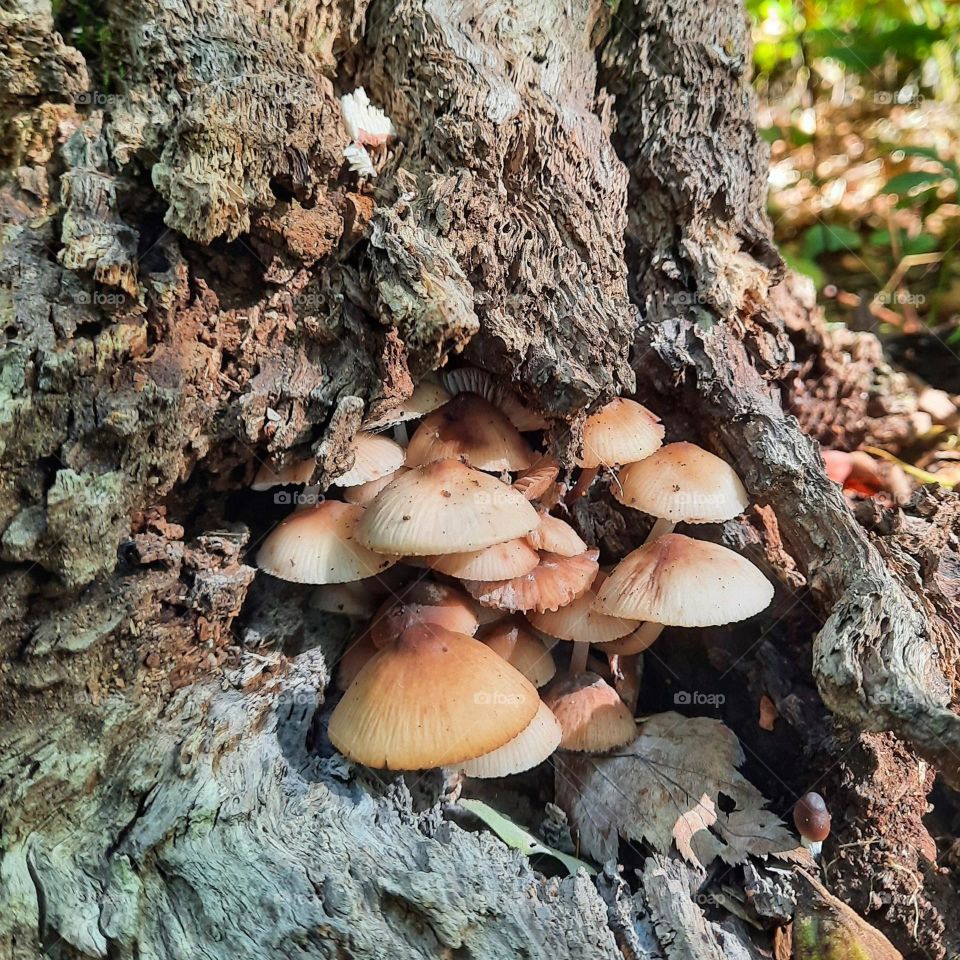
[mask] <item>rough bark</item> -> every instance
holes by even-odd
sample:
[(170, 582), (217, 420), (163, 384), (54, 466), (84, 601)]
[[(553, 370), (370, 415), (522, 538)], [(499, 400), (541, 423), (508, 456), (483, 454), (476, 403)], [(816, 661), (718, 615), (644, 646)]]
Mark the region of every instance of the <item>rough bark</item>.
[[(345, 465), (345, 448), (362, 417), (458, 352), (509, 380), (554, 423), (550, 440), (561, 455), (575, 445), (577, 420), (594, 400), (638, 388), (676, 428), (728, 451), (769, 518), (762, 544), (789, 589), (807, 583), (823, 620), (812, 668), (824, 700), (843, 720), (870, 730), (891, 730), (957, 785), (960, 738), (944, 664), (956, 652), (954, 504), (922, 504), (895, 529), (858, 524), (783, 400), (797, 408), (796, 372), (778, 295), (779, 264), (762, 212), (766, 162), (753, 128), (747, 24), (734, 3), (642, 3), (611, 10), (599, 0), (518, 4), (401, 0), (397, 3), (105, 2), (102, 9), (124, 72), (116, 93), (104, 90), (55, 31), (43, 0), (0, 14), (2, 48), (4, 348), (0, 357), (0, 837), (0, 944), (12, 956), (325, 956), (617, 956), (755, 956), (748, 934), (704, 921), (694, 900), (668, 909), (688, 879), (678, 865), (650, 860), (633, 899), (619, 882), (547, 881), (495, 839), (441, 821), (434, 784), (384, 783), (339, 764), (325, 744), (318, 710), (344, 626), (311, 610), (303, 589), (264, 590), (246, 556), (273, 520), (240, 491), (263, 458), (314, 451), (324, 476)], [(338, 93), (363, 83), (400, 131), (374, 191), (345, 171)]]

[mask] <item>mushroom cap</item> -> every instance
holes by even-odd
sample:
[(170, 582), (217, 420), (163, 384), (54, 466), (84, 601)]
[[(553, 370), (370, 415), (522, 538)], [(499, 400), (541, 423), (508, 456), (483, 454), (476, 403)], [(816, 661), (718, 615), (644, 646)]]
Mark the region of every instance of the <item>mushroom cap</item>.
[(476, 637), (510, 663), (538, 688), (542, 687), (552, 679), (556, 672), (556, 667), (552, 656), (546, 645), (530, 630), (520, 616), (512, 616), (507, 619), (497, 621), (484, 628)]
[(378, 429), (421, 417), (440, 407), (450, 400), (450, 395), (441, 384), (431, 379), (425, 379), (415, 387), (411, 396), (405, 400), (394, 404), (379, 404), (377, 406), (386, 407), (385, 412), (364, 422), (364, 429)]
[(442, 379), (447, 389), (452, 395), (468, 392), (476, 394), (500, 409), (519, 431), (532, 431), (545, 429), (549, 424), (541, 416), (522, 404), (511, 389), (496, 379), (488, 372), (477, 368), (466, 367), (444, 372)]
[(559, 474), (559, 465), (554, 458), (544, 455), (539, 458), (516, 478), (513, 484), (514, 489), (522, 493), (525, 498), (530, 501), (536, 500), (545, 494)]
[(624, 745), (636, 738), (636, 724), (630, 711), (611, 686), (596, 674), (585, 672), (573, 677), (567, 677), (554, 683), (544, 691), (543, 699), (564, 728), (560, 748), (572, 751), (602, 753)]
[(341, 655), (337, 665), (336, 682), (337, 689), (343, 692), (349, 688), (360, 671), (377, 652), (378, 648), (374, 643), (368, 631), (362, 631), (357, 637), (349, 642)]
[(370, 617), (376, 608), (377, 592), (371, 589), (371, 581), (359, 580), (345, 583), (318, 585), (312, 593), (309, 604), (312, 609), (356, 617)]
[(351, 487), (369, 483), (394, 473), (404, 464), (405, 454), (404, 448), (388, 437), (378, 434), (361, 431), (357, 433), (351, 443), (351, 448), (354, 453), (354, 464), (352, 468), (335, 479), (333, 484), (343, 487)]
[(596, 609), (596, 592), (605, 580), (605, 575), (598, 571), (591, 587), (572, 602), (553, 611), (539, 613), (532, 611), (526, 617), (537, 630), (558, 639), (580, 643), (605, 644), (632, 633), (637, 627), (636, 621), (610, 616)]
[(626, 506), (666, 520), (691, 523), (721, 522), (739, 515), (748, 506), (748, 495), (740, 479), (726, 461), (692, 443), (678, 442), (665, 445), (645, 459), (628, 465), (622, 469), (610, 486), (615, 499)]
[(405, 473), (409, 469), (402, 465), (396, 470), (377, 479), (354, 486), (344, 487), (343, 495), (346, 502), (368, 506), (385, 487)]
[(454, 765), (488, 754), (515, 738), (534, 718), (541, 702), (533, 685), (494, 652), (475, 639), (432, 625), (417, 625), (404, 632), (398, 639), (381, 650), (363, 667), (331, 715), (328, 732), (333, 745), (348, 758), (374, 768), (412, 770)]
[(398, 555), (421, 556), (477, 550), (526, 535), (540, 522), (536, 511), (519, 493), (497, 479), (454, 460), (440, 460), (409, 470), (386, 487), (367, 509), (358, 531), (359, 540), (370, 549)]
[(466, 776), (477, 778), (492, 778), (512, 775), (536, 766), (548, 758), (559, 746), (562, 736), (562, 727), (548, 707), (541, 702), (534, 718), (521, 733), (496, 750), (463, 764), (463, 771)]
[(446, 575), (462, 578), (487, 580), (492, 579), (506, 579), (528, 573), (539, 564), (539, 556), (523, 537), (478, 550), (424, 558), (428, 567)]
[(564, 556), (576, 556), (587, 550), (587, 545), (571, 526), (564, 521), (547, 513), (540, 513), (540, 524), (526, 536), (527, 541), (533, 548)]
[(579, 466), (589, 468), (630, 463), (644, 459), (660, 447), (664, 436), (664, 429), (657, 417), (645, 407), (635, 401), (624, 398), (616, 398), (587, 418), (583, 428), (583, 454), (577, 461)]
[(598, 568), (597, 557), (599, 552), (594, 548), (574, 557), (563, 557), (555, 554), (541, 553), (539, 565), (528, 574), (507, 580), (493, 581), (464, 580), (464, 586), (471, 595), (485, 606), (493, 606), (513, 612), (536, 610), (540, 612), (556, 609), (574, 600), (590, 587)]
[(295, 511), (277, 526), (265, 539), (257, 555), (257, 565), (271, 575), (292, 582), (318, 584), (332, 584), (365, 579), (386, 570), (398, 561), (396, 557), (383, 556), (364, 546), (357, 538), (357, 530), (364, 513), (364, 507), (332, 501), (325, 501), (317, 505)]
[(698, 627), (731, 623), (750, 617), (766, 608), (774, 596), (774, 587), (751, 562), (722, 546), (676, 534), (667, 534), (633, 551), (617, 565), (599, 591), (597, 605), (602, 612), (635, 620), (650, 620), (673, 626)]
[(795, 805), (793, 813), (794, 821), (798, 831), (803, 838), (809, 842), (822, 842), (829, 836), (831, 827), (831, 815), (821, 795), (815, 792), (808, 792), (799, 799)]
[(277, 467), (265, 462), (259, 468), (251, 485), (251, 489), (258, 492), (267, 490), (275, 486), (294, 484), (306, 484), (310, 481), (317, 466), (316, 460), (311, 458), (288, 461), (285, 465)]
[(507, 417), (499, 409), (473, 393), (462, 393), (437, 410), (425, 417), (412, 436), (406, 452), (406, 464), (413, 467), (448, 458), (461, 459), (477, 469), (500, 472), (521, 470), (529, 467), (535, 458), (532, 450)]
[(410, 585), (385, 601), (375, 613), (367, 627), (367, 631), (378, 648), (385, 646), (411, 627), (420, 624), (433, 624), (454, 632), (471, 636), (477, 631), (479, 624), (471, 598), (462, 591), (450, 585), (421, 580)]

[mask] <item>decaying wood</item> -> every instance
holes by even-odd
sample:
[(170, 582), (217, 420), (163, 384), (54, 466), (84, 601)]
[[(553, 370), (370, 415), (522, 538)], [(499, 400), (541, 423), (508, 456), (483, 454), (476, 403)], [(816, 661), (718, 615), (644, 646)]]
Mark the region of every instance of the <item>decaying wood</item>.
[[(901, 519), (854, 517), (789, 410), (803, 414), (819, 341), (794, 360), (787, 303), (770, 292), (781, 271), (762, 212), (766, 162), (756, 136), (748, 87), (749, 37), (741, 9), (723, 1), (607, 5), (599, 0), (518, 4), (418, 0), (308, 3), (106, 1), (102, 10), (124, 69), (118, 93), (106, 91), (55, 31), (48, 2), (0, 11), (4, 145), (0, 407), (0, 946), (13, 957), (314, 956), (756, 956), (747, 931), (705, 919), (680, 863), (651, 857), (631, 898), (619, 878), (546, 880), (489, 834), (466, 834), (403, 786), (351, 770), (331, 755), (317, 717), (344, 625), (309, 608), (307, 591), (261, 585), (247, 556), (274, 519), (239, 492), (265, 458), (315, 454), (321, 478), (340, 468), (363, 411), (410, 392), (414, 381), (458, 352), (509, 381), (554, 423), (549, 436), (558, 455), (575, 446), (577, 419), (591, 402), (636, 387), (674, 427), (728, 452), (766, 515), (765, 554), (789, 591), (808, 584), (824, 622), (815, 644), (814, 674), (826, 704), (850, 725), (892, 732), (959, 786), (960, 721), (949, 708), (956, 641), (957, 528), (954, 498), (920, 499)], [(362, 83), (399, 129), (373, 188), (346, 171), (338, 94)], [(596, 520), (628, 536), (621, 516), (601, 503)], [(879, 410), (869, 436), (881, 438), (897, 411)]]

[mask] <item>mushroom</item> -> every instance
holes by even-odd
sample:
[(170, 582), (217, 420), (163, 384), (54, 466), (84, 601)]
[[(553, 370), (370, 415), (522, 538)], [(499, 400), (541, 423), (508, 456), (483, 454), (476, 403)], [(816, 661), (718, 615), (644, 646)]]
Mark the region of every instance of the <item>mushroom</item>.
[(360, 671), (377, 652), (378, 648), (374, 643), (369, 631), (364, 631), (346, 647), (341, 656), (337, 665), (336, 682), (337, 687), (341, 692), (345, 692), (353, 682)]
[(804, 846), (808, 848), (814, 858), (819, 858), (822, 848), (822, 843), (829, 835), (831, 827), (831, 816), (821, 795), (815, 792), (807, 792), (795, 804), (793, 814), (794, 822), (801, 837)]
[(515, 490), (495, 478), (450, 459), (430, 463), (408, 471), (388, 485), (367, 508), (358, 531), (359, 541), (372, 550), (398, 555), (422, 556), (478, 550), (491, 545), (524, 536), (537, 526), (539, 517), (535, 509)]
[(477, 778), (496, 778), (518, 773), (536, 766), (548, 758), (559, 746), (562, 736), (562, 727), (550, 709), (541, 702), (533, 719), (523, 731), (503, 746), (464, 764), (462, 770), (467, 776)]
[(523, 575), (533, 570), (539, 563), (538, 553), (531, 547), (525, 538), (518, 538), (475, 551), (424, 557), (426, 567), (447, 575), (465, 579), (487, 580), (507, 579)]
[(343, 496), (346, 502), (358, 504), (365, 506), (369, 505), (383, 489), (406, 472), (408, 468), (401, 466), (396, 470), (377, 479), (354, 486), (344, 487)]
[(570, 603), (555, 610), (541, 613), (533, 611), (527, 614), (528, 621), (539, 631), (561, 640), (571, 641), (575, 646), (570, 665), (570, 674), (584, 673), (591, 643), (604, 644), (632, 633), (636, 628), (636, 621), (610, 616), (596, 609), (596, 591), (604, 581), (605, 575), (598, 571), (591, 587)]
[(319, 584), (341, 583), (368, 578), (385, 570), (398, 561), (396, 557), (384, 556), (363, 545), (357, 538), (357, 531), (364, 514), (364, 507), (326, 500), (318, 505), (296, 511), (278, 525), (266, 538), (257, 555), (257, 565), (271, 575), (292, 582)]
[(735, 471), (722, 459), (692, 443), (676, 442), (665, 445), (644, 460), (629, 464), (621, 470), (611, 485), (611, 491), (617, 500), (625, 506), (648, 513), (658, 519), (647, 540), (672, 532), (677, 522), (698, 523), (721, 522), (741, 514), (748, 504), (747, 493)]
[(377, 647), (382, 647), (395, 639), (407, 629), (418, 624), (433, 624), (454, 632), (472, 636), (477, 630), (479, 625), (471, 598), (454, 586), (421, 580), (410, 585), (398, 595), (387, 599), (373, 616), (366, 630)]
[(364, 429), (373, 430), (403, 423), (412, 419), (417, 419), (430, 413), (450, 400), (450, 394), (435, 380), (425, 379), (415, 387), (411, 396), (405, 400), (395, 404), (381, 402), (378, 406), (386, 408), (384, 412), (364, 422)]
[(587, 468), (632, 463), (648, 457), (661, 446), (665, 430), (657, 417), (645, 407), (635, 401), (624, 398), (616, 398), (587, 418), (583, 428), (583, 453), (577, 460), (578, 465)]
[(658, 636), (664, 625), (695, 627), (725, 624), (743, 620), (765, 609), (773, 599), (774, 588), (755, 565), (725, 547), (677, 534), (667, 534), (642, 546), (620, 561), (600, 588), (597, 599), (598, 609), (607, 614), (635, 620), (654, 621), (659, 627), (651, 627), (646, 638), (653, 632)]
[(275, 467), (267, 463), (261, 464), (251, 485), (252, 490), (260, 492), (282, 485), (305, 484), (309, 483), (317, 466), (315, 458), (288, 461), (284, 466)]
[(468, 636), (431, 625), (415, 625), (378, 652), (362, 668), (331, 715), (328, 731), (331, 742), (345, 757), (371, 767), (395, 770), (416, 770), (459, 765), (490, 753), (510, 742), (534, 720), (541, 702), (533, 685), (488, 647)]
[(369, 617), (374, 612), (378, 593), (371, 589), (371, 580), (358, 580), (352, 582), (318, 585), (310, 597), (310, 607), (324, 612), (341, 614), (353, 617)]
[(343, 487), (357, 486), (378, 480), (394, 473), (404, 464), (405, 454), (403, 447), (389, 438), (378, 434), (360, 431), (356, 434), (351, 443), (351, 448), (354, 454), (354, 464), (352, 468), (339, 476), (333, 481), (335, 485)]
[(485, 606), (493, 606), (513, 612), (535, 610), (539, 612), (554, 610), (574, 600), (590, 587), (598, 568), (596, 548), (574, 557), (565, 557), (545, 552), (541, 553), (538, 566), (528, 574), (507, 580), (493, 581), (464, 580), (464, 586), (471, 595)]
[(545, 494), (556, 480), (559, 473), (559, 465), (554, 458), (544, 455), (539, 458), (529, 467), (517, 476), (512, 486), (522, 493), (527, 500), (537, 500)]
[(454, 395), (466, 392), (477, 394), (490, 403), (498, 407), (510, 420), (517, 429), (523, 432), (545, 429), (548, 425), (544, 419), (521, 403), (511, 389), (496, 379), (486, 371), (470, 367), (465, 367), (444, 372), (442, 379), (447, 390)]
[(626, 464), (645, 459), (661, 446), (665, 430), (657, 417), (643, 405), (625, 398), (616, 398), (586, 419), (582, 430), (583, 452), (576, 462), (584, 469), (567, 500), (573, 500), (585, 493), (601, 466), (612, 467), (619, 464)]
[(542, 640), (531, 632), (521, 617), (513, 616), (482, 628), (476, 638), (484, 643), (523, 674), (536, 687), (542, 687), (552, 679), (557, 671), (551, 653)]
[(413, 467), (448, 458), (461, 459), (475, 468), (494, 472), (515, 471), (528, 468), (535, 459), (532, 450), (504, 413), (481, 397), (471, 393), (462, 393), (440, 408), (424, 418), (412, 436), (406, 454), (406, 465)]
[(559, 747), (567, 750), (602, 754), (628, 743), (636, 737), (636, 724), (629, 710), (609, 684), (594, 673), (585, 672), (555, 682), (544, 691), (543, 698), (564, 729)]
[(578, 555), (587, 550), (587, 545), (571, 526), (564, 521), (545, 512), (540, 514), (540, 522), (536, 528), (527, 535), (527, 542), (536, 549), (569, 557)]

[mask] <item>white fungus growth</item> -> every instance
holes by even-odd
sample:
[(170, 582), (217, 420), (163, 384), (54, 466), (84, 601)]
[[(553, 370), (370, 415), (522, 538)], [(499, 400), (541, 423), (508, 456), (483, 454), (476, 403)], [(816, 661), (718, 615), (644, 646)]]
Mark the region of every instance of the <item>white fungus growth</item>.
[(361, 147), (383, 145), (397, 134), (389, 117), (382, 110), (371, 103), (363, 87), (359, 87), (352, 93), (342, 96), (340, 101), (344, 123), (352, 140)]
[(368, 153), (365, 148), (357, 143), (350, 143), (344, 148), (343, 153), (348, 162), (350, 170), (363, 176), (376, 177), (377, 172)]

